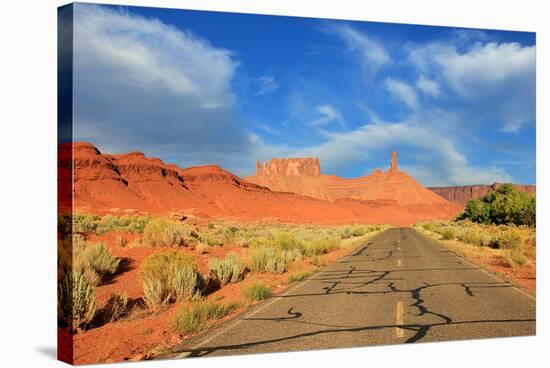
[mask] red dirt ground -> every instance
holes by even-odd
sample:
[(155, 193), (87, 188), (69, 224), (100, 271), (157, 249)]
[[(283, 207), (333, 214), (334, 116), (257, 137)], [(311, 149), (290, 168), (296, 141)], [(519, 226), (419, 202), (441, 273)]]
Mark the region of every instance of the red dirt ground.
[[(170, 331), (170, 322), (179, 305), (175, 303), (155, 313), (151, 313), (139, 309), (136, 316), (110, 323), (74, 335), (74, 364), (82, 364), (117, 362), (128, 360), (142, 360), (158, 349), (168, 348), (180, 342), (182, 337)], [(166, 251), (175, 251), (192, 255), (200, 271), (206, 274), (208, 259), (221, 258), (232, 251), (245, 257), (249, 249), (235, 246), (213, 247), (208, 248), (207, 253), (200, 254), (192, 248), (135, 247), (121, 247), (115, 244), (117, 237), (125, 237), (130, 243), (138, 236), (119, 232), (111, 232), (103, 235), (90, 234), (88, 240), (92, 242), (103, 242), (109, 247), (113, 255), (122, 259), (122, 270), (109, 281), (97, 287), (96, 295), (98, 303), (98, 310), (104, 306), (112, 293), (122, 294), (127, 293), (130, 301), (138, 299), (142, 296), (142, 290), (138, 280), (138, 272), (141, 262), (151, 254)], [(272, 287), (274, 293), (278, 293), (286, 287), (288, 276), (295, 270), (308, 270), (313, 267), (309, 261), (294, 262), (289, 272), (280, 275), (258, 274), (248, 274), (245, 280), (237, 284), (228, 284), (207, 297), (225, 301), (243, 300), (241, 289), (250, 283), (258, 280)], [(333, 261), (347, 254), (351, 249), (343, 248), (324, 256), (327, 261)], [(242, 311), (243, 306), (232, 314)]]

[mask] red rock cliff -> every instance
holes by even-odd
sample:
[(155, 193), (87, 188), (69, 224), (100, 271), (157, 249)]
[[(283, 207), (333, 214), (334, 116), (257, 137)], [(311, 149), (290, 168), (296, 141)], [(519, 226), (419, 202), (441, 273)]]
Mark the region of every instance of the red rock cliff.
[[(432, 187), (428, 188), (442, 197), (454, 202), (464, 205), (471, 199), (481, 198), (486, 194), (494, 189), (499, 183), (495, 183), (490, 185), (474, 185), (460, 186), (438, 187)], [(514, 186), (520, 190), (525, 191), (533, 195), (536, 195), (536, 185), (516, 185)]]
[(256, 175), (259, 176), (263, 175), (286, 176), (320, 176), (320, 163), (318, 158), (308, 157), (306, 158), (275, 158), (269, 161), (265, 161), (262, 166), (259, 161), (257, 161), (256, 168)]

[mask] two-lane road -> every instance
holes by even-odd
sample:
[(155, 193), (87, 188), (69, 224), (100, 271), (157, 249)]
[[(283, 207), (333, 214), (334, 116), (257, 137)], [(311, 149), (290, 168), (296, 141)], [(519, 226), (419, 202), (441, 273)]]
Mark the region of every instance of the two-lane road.
[(239, 316), (183, 343), (172, 356), (193, 356), (241, 354), (366, 346), (400, 343), (530, 335), (535, 335), (535, 301), (532, 297), (445, 250), (411, 228), (393, 228), (378, 235), (349, 255), (302, 282), (293, 285), (285, 292), (261, 303)]

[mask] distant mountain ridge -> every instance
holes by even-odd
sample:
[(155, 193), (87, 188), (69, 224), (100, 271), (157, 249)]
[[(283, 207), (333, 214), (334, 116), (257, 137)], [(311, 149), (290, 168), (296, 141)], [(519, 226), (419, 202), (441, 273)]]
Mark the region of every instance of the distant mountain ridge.
[[(171, 215), (181, 213), (201, 217), (220, 218), (249, 221), (287, 222), (319, 224), (351, 224), (358, 223), (404, 225), (431, 219), (450, 219), (460, 211), (460, 206), (444, 199), (424, 188), (411, 177), (394, 167), (389, 173), (376, 172), (369, 181), (376, 190), (369, 195), (352, 195), (363, 191), (364, 185), (361, 179), (356, 183), (343, 179), (348, 187), (343, 192), (339, 185), (343, 183), (334, 177), (317, 174), (318, 162), (314, 159), (307, 160), (309, 167), (300, 168), (300, 162), (276, 161), (273, 169), (280, 174), (275, 167), (285, 167), (282, 173), (291, 173), (290, 177), (299, 181), (317, 179), (317, 189), (328, 189), (330, 198), (317, 197), (313, 186), (311, 195), (275, 190), (246, 178), (241, 178), (216, 165), (208, 165), (185, 168), (172, 164), (167, 164), (158, 158), (149, 158), (139, 151), (122, 154), (106, 154), (101, 152), (90, 142), (60, 144), (58, 151), (58, 170), (60, 197), (73, 196), (73, 210), (80, 213), (107, 214), (144, 213)], [(72, 210), (62, 205), (71, 201), (60, 201), (60, 212), (67, 212)], [(399, 183), (404, 183), (405, 193), (398, 192)], [(319, 180), (330, 185), (319, 187)]]
[[(464, 205), (470, 200), (480, 198), (497, 187), (500, 183), (495, 183), (487, 185), (471, 185), (459, 186), (437, 187), (427, 187), (435, 193), (448, 200)], [(529, 185), (513, 184), (518, 189), (534, 195), (536, 195), (536, 185)]]

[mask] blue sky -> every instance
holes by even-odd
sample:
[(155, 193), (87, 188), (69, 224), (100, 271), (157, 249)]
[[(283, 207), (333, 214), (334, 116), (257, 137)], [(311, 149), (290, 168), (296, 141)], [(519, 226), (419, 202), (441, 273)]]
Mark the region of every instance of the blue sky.
[(318, 156), (324, 173), (352, 177), (365, 175), (374, 169), (388, 167), (391, 148), (398, 150), (400, 167), (426, 185), (455, 185), (500, 182), (535, 183), (535, 34), (531, 33), (267, 16), (136, 7), (120, 7), (77, 4), (75, 8), (74, 63), (75, 80), (74, 95), (75, 140), (89, 140), (107, 153), (140, 150), (181, 166), (215, 163), (241, 176), (253, 174), (256, 159), (264, 160), (274, 157)]

